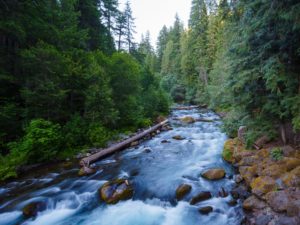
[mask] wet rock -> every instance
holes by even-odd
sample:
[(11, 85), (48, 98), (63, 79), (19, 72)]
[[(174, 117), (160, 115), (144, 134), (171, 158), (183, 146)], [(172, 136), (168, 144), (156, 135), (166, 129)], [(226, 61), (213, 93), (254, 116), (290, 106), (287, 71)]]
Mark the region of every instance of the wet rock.
[(277, 189), (277, 185), (274, 179), (270, 177), (266, 176), (259, 177), (253, 180), (251, 183), (252, 192), (258, 196), (262, 196), (262, 195), (275, 190)]
[(230, 200), (226, 203), (230, 206), (236, 206), (238, 202), (237, 201), (236, 199), (232, 199)]
[(201, 174), (201, 176), (209, 180), (218, 180), (224, 178), (226, 173), (225, 174), (225, 170), (221, 168), (217, 168), (215, 169), (210, 169)]
[(143, 152), (146, 153), (151, 153), (152, 152), (150, 148), (145, 148)]
[(249, 210), (250, 211), (256, 209), (262, 209), (266, 207), (266, 203), (260, 200), (256, 197), (253, 195), (252, 195), (243, 202), (243, 207), (245, 210)]
[(235, 199), (245, 199), (249, 197), (250, 195), (249, 191), (248, 193), (248, 188), (244, 185), (240, 185), (232, 189), (230, 193), (231, 193), (232, 197)]
[(190, 124), (195, 122), (196, 121), (193, 117), (187, 116), (185, 117), (184, 117), (180, 119), (182, 122)]
[(95, 173), (96, 173), (96, 170), (94, 168), (86, 167), (88, 166), (84, 166), (79, 170), (78, 175), (81, 176), (86, 176), (91, 175)]
[(133, 177), (138, 175), (139, 174), (139, 170), (138, 169), (134, 169), (130, 172), (130, 176), (134, 176)]
[(276, 212), (283, 212), (287, 210), (287, 207), (289, 203), (289, 197), (285, 191), (272, 191), (274, 192), (269, 192), (266, 196), (266, 200), (270, 207)]
[(28, 204), (22, 209), (22, 210), (24, 217), (28, 218), (32, 217), (36, 217), (38, 213), (38, 212), (42, 212), (42, 211), (46, 210), (46, 203), (44, 202), (32, 202)]
[(183, 199), (185, 195), (186, 196), (189, 192), (190, 194), (190, 192), (192, 188), (192, 186), (187, 184), (182, 184), (177, 188), (176, 193), (176, 199), (179, 200)]
[(132, 198), (134, 191), (132, 186), (131, 185), (128, 181), (129, 180), (122, 179), (118, 179), (113, 181), (107, 182), (98, 190), (101, 198), (104, 201), (109, 204), (115, 204), (120, 201), (122, 200), (126, 200)]
[(135, 147), (139, 145), (139, 142), (137, 141), (135, 141), (130, 144), (131, 147)]
[(174, 136), (172, 138), (176, 140), (184, 140), (185, 138), (179, 135)]
[(210, 192), (202, 192), (198, 194), (191, 199), (190, 204), (193, 205), (197, 204), (199, 202), (207, 200), (211, 198), (212, 196)]
[(204, 206), (206, 207), (202, 207), (198, 209), (199, 213), (206, 215), (213, 211), (213, 207), (209, 206)]
[(218, 192), (218, 196), (224, 198), (228, 196), (228, 191), (227, 193), (223, 187), (222, 187), (220, 191)]
[(167, 140), (163, 140), (160, 142), (164, 144), (165, 143), (169, 143), (171, 142)]

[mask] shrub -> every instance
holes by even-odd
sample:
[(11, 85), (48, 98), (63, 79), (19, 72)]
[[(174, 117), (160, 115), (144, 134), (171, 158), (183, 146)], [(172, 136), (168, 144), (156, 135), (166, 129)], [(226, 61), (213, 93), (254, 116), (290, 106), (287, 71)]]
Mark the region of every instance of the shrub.
[(281, 148), (277, 147), (275, 149), (274, 147), (271, 151), (271, 156), (273, 160), (278, 161), (282, 159), (283, 157), (283, 153)]
[(104, 147), (109, 140), (112, 139), (112, 133), (106, 128), (102, 125), (97, 123), (92, 123), (88, 131), (88, 138), (91, 144), (95, 147)]
[(25, 130), (25, 135), (20, 142), (16, 143), (11, 143), (10, 145), (12, 154), (19, 154), (24, 155), (24, 159), (26, 163), (38, 163), (48, 161), (56, 158), (62, 143), (61, 129), (58, 124), (53, 124), (52, 122), (41, 119), (36, 119), (31, 121), (29, 125)]

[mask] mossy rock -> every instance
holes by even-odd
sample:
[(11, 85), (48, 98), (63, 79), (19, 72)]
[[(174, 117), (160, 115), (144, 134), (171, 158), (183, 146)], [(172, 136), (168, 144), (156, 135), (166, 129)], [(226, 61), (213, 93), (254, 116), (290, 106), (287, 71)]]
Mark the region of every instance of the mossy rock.
[(221, 168), (218, 168), (214, 169), (210, 169), (202, 173), (201, 176), (206, 179), (211, 180), (218, 180), (224, 178), (226, 173), (225, 174), (225, 170)]
[(251, 183), (252, 193), (253, 193), (258, 196), (261, 196), (269, 192), (277, 190), (277, 186), (276, 182), (273, 178), (266, 176), (260, 176), (262, 177), (255, 178)]
[(196, 121), (193, 117), (187, 116), (180, 119), (182, 122), (189, 124), (197, 122)]
[(108, 204), (115, 204), (122, 200), (127, 200), (133, 197), (134, 191), (134, 190), (131, 184), (129, 184), (129, 181), (124, 179), (118, 179), (116, 180), (107, 182), (98, 190), (99, 192), (100, 198)]
[(223, 159), (229, 163), (234, 163), (234, 161), (235, 161), (233, 156), (234, 150), (234, 140), (232, 139), (230, 139), (225, 142), (224, 147), (222, 154)]
[(192, 188), (192, 186), (187, 184), (182, 184), (177, 188), (176, 193), (176, 199), (179, 200), (183, 199), (185, 195), (186, 196), (189, 192), (190, 194), (190, 192)]
[(86, 167), (85, 166), (81, 168), (78, 173), (79, 176), (86, 176), (91, 175), (96, 173), (96, 170), (92, 168)]

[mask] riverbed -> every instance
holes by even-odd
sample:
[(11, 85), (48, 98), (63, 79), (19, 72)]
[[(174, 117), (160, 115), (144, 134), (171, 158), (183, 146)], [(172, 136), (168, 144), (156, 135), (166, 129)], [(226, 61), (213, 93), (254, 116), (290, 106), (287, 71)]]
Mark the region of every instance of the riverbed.
[[(94, 165), (97, 169), (97, 173), (87, 177), (78, 177), (78, 166), (52, 168), (27, 176), (19, 180), (0, 186), (0, 225), (20, 224), (27, 225), (119, 225), (193, 225), (197, 224), (210, 225), (240, 225), (243, 215), (240, 202), (234, 206), (230, 206), (231, 196), (223, 197), (219, 196), (219, 191), (223, 188), (228, 194), (235, 184), (233, 180), (234, 170), (230, 165), (223, 161), (221, 155), (224, 143), (227, 138), (220, 128), (222, 122), (216, 114), (206, 109), (193, 109), (191, 110), (174, 110), (170, 116), (170, 124), (173, 129), (161, 133), (135, 147), (129, 148), (100, 161)], [(98, 189), (106, 182), (118, 178), (127, 178), (134, 188), (134, 195), (131, 200), (123, 201), (115, 205), (107, 205), (99, 199)], [(25, 219), (22, 214), (22, 209), (27, 203), (41, 201), (46, 203), (46, 209), (33, 218)], [(199, 176), (202, 172), (211, 168), (223, 168), (226, 172), (225, 178), (217, 181), (210, 181)], [(180, 184), (188, 184), (192, 186), (191, 192), (181, 201), (177, 201), (175, 197), (175, 191)], [(190, 199), (201, 191), (208, 191), (212, 193), (212, 198), (194, 205), (189, 204)], [(200, 121), (188, 124), (177, 119), (186, 116), (190, 116), (196, 119), (205, 118), (206, 121)], [(204, 206), (213, 206), (213, 211), (207, 215), (200, 214), (198, 209)], [(179, 134), (184, 140), (176, 140), (171, 138)]]

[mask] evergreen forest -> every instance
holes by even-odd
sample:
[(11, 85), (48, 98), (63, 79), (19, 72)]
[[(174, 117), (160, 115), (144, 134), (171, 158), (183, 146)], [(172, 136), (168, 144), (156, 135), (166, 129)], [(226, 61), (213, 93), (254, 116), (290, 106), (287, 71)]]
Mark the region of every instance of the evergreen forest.
[(192, 0), (190, 17), (186, 28), (177, 14), (171, 27), (162, 27), (155, 46), (151, 46), (150, 33), (144, 34), (139, 43), (135, 40), (135, 18), (129, 1), (121, 11), (117, 0), (0, 0), (0, 180), (16, 177), (20, 166), (72, 158), (84, 149), (105, 147), (109, 141), (118, 139), (120, 133), (130, 134), (138, 129), (151, 126), (159, 116), (168, 116), (171, 104), (191, 104), (204, 106), (225, 114), (223, 128), (230, 137), (236, 136), (239, 126), (247, 126), (246, 142), (249, 147), (259, 136), (266, 135), (271, 139), (281, 138), (285, 142), (299, 143), (296, 135), (300, 128), (300, 2), (296, 0), (219, 0)]

